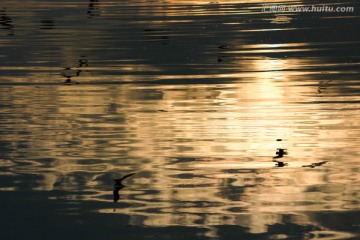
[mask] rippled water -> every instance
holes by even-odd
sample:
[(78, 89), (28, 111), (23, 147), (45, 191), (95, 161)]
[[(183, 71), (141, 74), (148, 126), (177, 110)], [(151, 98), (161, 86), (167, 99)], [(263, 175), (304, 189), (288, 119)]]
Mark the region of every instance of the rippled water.
[[(262, 12), (264, 3), (256, 1), (119, 1), (19, 1), (1, 0), (0, 7), (0, 183), (1, 234), (7, 239), (225, 239), (356, 239), (360, 238), (359, 195), (360, 94), (359, 3), (354, 1), (279, 1), (287, 6), (308, 6), (312, 4), (338, 6), (354, 6), (355, 12), (346, 13)], [(126, 187), (113, 189), (113, 179), (135, 172), (123, 182)], [(288, 155), (276, 154), (278, 148), (287, 149)]]

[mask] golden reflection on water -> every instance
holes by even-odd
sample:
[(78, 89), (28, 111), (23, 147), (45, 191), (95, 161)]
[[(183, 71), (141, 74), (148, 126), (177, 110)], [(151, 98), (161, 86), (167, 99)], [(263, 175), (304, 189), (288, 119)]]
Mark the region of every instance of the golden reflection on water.
[[(2, 113), (10, 119), (17, 119), (16, 126), (11, 122), (3, 123), (3, 141), (15, 144), (12, 148), (19, 149), (8, 156), (28, 165), (16, 164), (8, 159), (2, 163), (9, 171), (5, 174), (36, 174), (42, 176), (32, 187), (33, 191), (67, 190), (72, 192), (74, 188), (80, 187), (91, 192), (82, 194), (82, 201), (111, 201), (111, 178), (121, 173), (136, 172), (121, 192), (119, 206), (97, 209), (99, 213), (122, 213), (133, 217), (132, 221), (149, 226), (185, 225), (190, 226), (216, 225), (220, 223), (248, 227), (252, 233), (266, 232), (266, 226), (279, 222), (279, 214), (290, 213), (297, 217), (294, 223), (309, 224), (313, 221), (303, 212), (322, 211), (345, 211), (358, 209), (358, 175), (359, 163), (357, 159), (358, 141), (350, 136), (357, 136), (358, 118), (348, 118), (359, 114), (358, 105), (353, 103), (348, 115), (334, 115), (334, 108), (325, 104), (308, 104), (311, 98), (316, 98), (316, 89), (313, 85), (279, 84), (278, 80), (286, 82), (287, 78), (275, 77), (270, 74), (269, 78), (247, 83), (213, 85), (139, 86), (126, 85), (116, 86), (77, 85), (73, 86), (10, 87), (12, 95), (2, 95), (2, 100), (13, 106)], [(277, 169), (272, 159), (278, 146), (288, 148), (290, 154), (283, 159), (290, 165)], [(318, 168), (304, 168), (303, 165), (325, 160), (330, 162)], [(75, 179), (78, 174), (83, 180), (83, 186)], [(145, 220), (136, 220), (138, 216), (146, 216)], [(311, 93), (307, 100), (298, 100)], [(128, 203), (129, 207), (122, 207), (122, 203)], [(271, 63), (267, 66), (271, 69), (275, 65)], [(25, 147), (15, 146), (21, 142)], [(6, 191), (17, 188), (2, 188)], [(280, 137), (283, 142), (275, 142)], [(34, 98), (22, 98), (30, 95)]]

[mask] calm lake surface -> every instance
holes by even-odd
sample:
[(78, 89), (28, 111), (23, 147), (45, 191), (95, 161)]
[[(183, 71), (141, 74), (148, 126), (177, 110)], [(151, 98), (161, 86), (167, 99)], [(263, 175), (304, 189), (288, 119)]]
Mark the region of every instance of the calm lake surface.
[[(1, 239), (175, 239), (360, 239), (360, 47), (360, 3), (356, 1), (276, 1), (281, 7), (310, 6), (354, 7), (353, 12), (290, 12), (270, 11), (270, 7), (259, 1), (164, 0), (62, 1), (0, 0), (0, 233)], [(125, 186), (113, 187), (113, 179), (135, 172), (122, 182)]]

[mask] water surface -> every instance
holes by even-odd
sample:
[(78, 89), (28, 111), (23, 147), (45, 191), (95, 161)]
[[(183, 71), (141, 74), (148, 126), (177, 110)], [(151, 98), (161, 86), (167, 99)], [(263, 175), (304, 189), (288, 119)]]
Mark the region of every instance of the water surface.
[[(0, 198), (2, 234), (7, 239), (164, 239), (358, 239), (360, 231), (359, 204), (359, 182), (360, 106), (359, 89), (359, 4), (355, 1), (280, 1), (288, 6), (307, 6), (313, 4), (354, 6), (355, 11), (348, 13), (280, 13), (262, 12), (263, 3), (255, 1), (69, 1), (19, 1), (1, 0), (0, 7)], [(137, 173), (124, 181), (125, 187), (119, 190), (120, 199), (114, 203), (113, 179), (130, 173)], [(288, 155), (274, 159), (278, 148), (287, 149)], [(279, 167), (274, 160), (284, 162), (284, 167)]]

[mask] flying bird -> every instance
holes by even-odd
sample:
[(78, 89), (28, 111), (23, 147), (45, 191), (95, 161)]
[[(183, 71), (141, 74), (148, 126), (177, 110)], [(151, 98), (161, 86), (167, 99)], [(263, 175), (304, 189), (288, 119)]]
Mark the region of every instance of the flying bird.
[(135, 174), (136, 173), (133, 173), (126, 175), (121, 178), (115, 179), (113, 179), (114, 183), (114, 187), (113, 192), (114, 202), (117, 202), (118, 201), (120, 197), (119, 192), (121, 189), (125, 187), (126, 186), (122, 184), (122, 180), (123, 181), (127, 178)]

